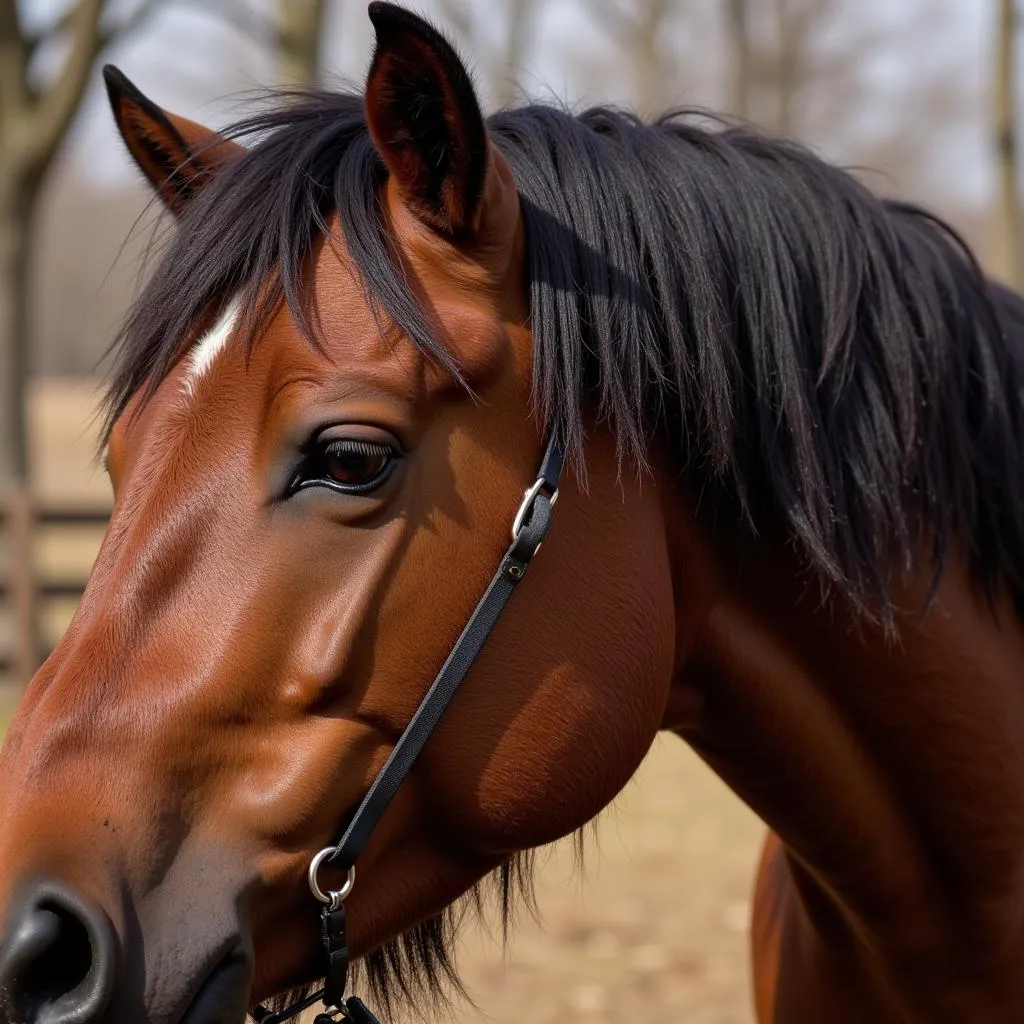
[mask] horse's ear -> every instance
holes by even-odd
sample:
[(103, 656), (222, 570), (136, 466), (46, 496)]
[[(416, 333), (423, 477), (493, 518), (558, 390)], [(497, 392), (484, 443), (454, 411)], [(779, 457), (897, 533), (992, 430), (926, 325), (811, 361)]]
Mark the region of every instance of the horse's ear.
[(170, 211), (176, 216), (182, 215), (193, 195), (225, 164), (244, 152), (241, 146), (190, 120), (166, 112), (143, 95), (125, 75), (111, 64), (102, 69), (109, 100), (118, 129), (132, 157)]
[(485, 125), (468, 71), (446, 39), (423, 19), (391, 3), (373, 2), (367, 9), (376, 33), (376, 46), (366, 86), (366, 115), (373, 141), (406, 205), (425, 222), (442, 233), (457, 236), (474, 229), (484, 194), (490, 151)]

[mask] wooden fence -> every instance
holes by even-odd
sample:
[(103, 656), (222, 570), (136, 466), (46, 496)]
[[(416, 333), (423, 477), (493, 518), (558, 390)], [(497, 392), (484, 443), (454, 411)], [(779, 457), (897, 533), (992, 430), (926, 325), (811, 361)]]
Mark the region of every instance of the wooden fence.
[[(33, 500), (21, 492), (8, 492), (0, 496), (0, 538), (6, 554), (0, 561), (0, 605), (7, 628), (0, 633), (0, 679), (23, 685), (56, 643), (83, 591), (90, 566), (109, 515), (109, 509), (84, 505), (45, 503)], [(56, 536), (66, 551), (70, 548), (72, 557), (46, 556)]]

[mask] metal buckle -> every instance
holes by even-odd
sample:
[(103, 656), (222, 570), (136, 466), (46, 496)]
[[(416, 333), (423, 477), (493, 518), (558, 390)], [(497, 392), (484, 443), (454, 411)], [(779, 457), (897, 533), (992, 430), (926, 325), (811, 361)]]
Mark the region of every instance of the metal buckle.
[[(543, 491), (547, 484), (543, 477), (538, 477), (536, 481), (524, 492), (524, 496), (512, 524), (511, 533), (511, 538), (513, 542), (517, 540), (527, 516), (531, 510), (536, 497)], [(556, 503), (559, 494), (557, 487), (551, 494), (549, 499), (552, 506)]]
[(355, 882), (355, 866), (348, 868), (346, 879), (340, 890), (331, 890), (324, 892), (318, 884), (318, 872), (322, 862), (336, 851), (336, 847), (331, 846), (323, 849), (311, 860), (308, 872), (308, 883), (313, 896), (331, 910), (336, 910), (343, 902), (353, 889)]

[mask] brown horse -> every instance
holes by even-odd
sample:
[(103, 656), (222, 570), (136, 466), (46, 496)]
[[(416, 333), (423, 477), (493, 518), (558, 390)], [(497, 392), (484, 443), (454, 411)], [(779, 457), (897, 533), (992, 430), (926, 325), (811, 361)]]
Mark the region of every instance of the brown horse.
[[(29, 687), (5, 741), (0, 774), (0, 980), (6, 1024), (238, 1024), (255, 1002), (324, 974), (317, 905), (306, 886), (311, 859), (337, 838), (399, 740), (503, 558), (512, 519), (552, 437), (569, 453), (557, 508), (550, 485), (524, 505), (528, 530), (542, 510), (552, 526), (539, 553), (366, 845), (346, 910), (349, 948), (384, 993), (412, 998), (451, 975), (452, 907), (497, 869), (506, 897), (530, 867), (524, 852), (579, 830), (617, 795), (663, 728), (683, 736), (769, 825), (752, 924), (757, 1014), (762, 1022), (1005, 1021), (1024, 1019), (1024, 368), (1024, 302), (989, 285), (950, 231), (918, 209), (877, 200), (851, 178), (791, 144), (672, 116), (648, 125), (612, 109), (573, 114), (538, 105), (482, 118), (466, 71), (446, 41), (420, 19), (380, 2), (369, 8), (378, 38), (365, 96), (308, 93), (219, 135), (158, 109), (111, 68), (106, 82), (128, 149), (179, 223), (123, 334), (111, 395), (107, 461), (117, 503), (75, 622)], [(324, 866), (313, 879), (336, 890), (347, 876)]]

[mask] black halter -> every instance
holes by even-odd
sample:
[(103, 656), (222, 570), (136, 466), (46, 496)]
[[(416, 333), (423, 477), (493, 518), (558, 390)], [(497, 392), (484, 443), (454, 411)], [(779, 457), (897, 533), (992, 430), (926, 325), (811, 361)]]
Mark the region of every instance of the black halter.
[[(540, 547), (549, 526), (564, 461), (564, 448), (556, 432), (551, 434), (534, 484), (526, 491), (511, 528), (512, 541), (485, 592), (431, 686), (359, 806), (336, 846), (324, 848), (310, 864), (309, 880), (312, 893), (323, 902), (322, 932), (325, 954), (325, 986), (305, 1000), (277, 1013), (258, 1006), (253, 1015), (257, 1024), (282, 1024), (322, 1000), (325, 1008), (313, 1024), (348, 1021), (352, 1024), (380, 1024), (358, 997), (345, 997), (349, 958), (347, 946), (344, 901), (355, 881), (355, 864), (371, 834), (439, 722)], [(316, 877), (323, 862), (347, 870), (349, 876), (341, 890), (324, 893)]]

